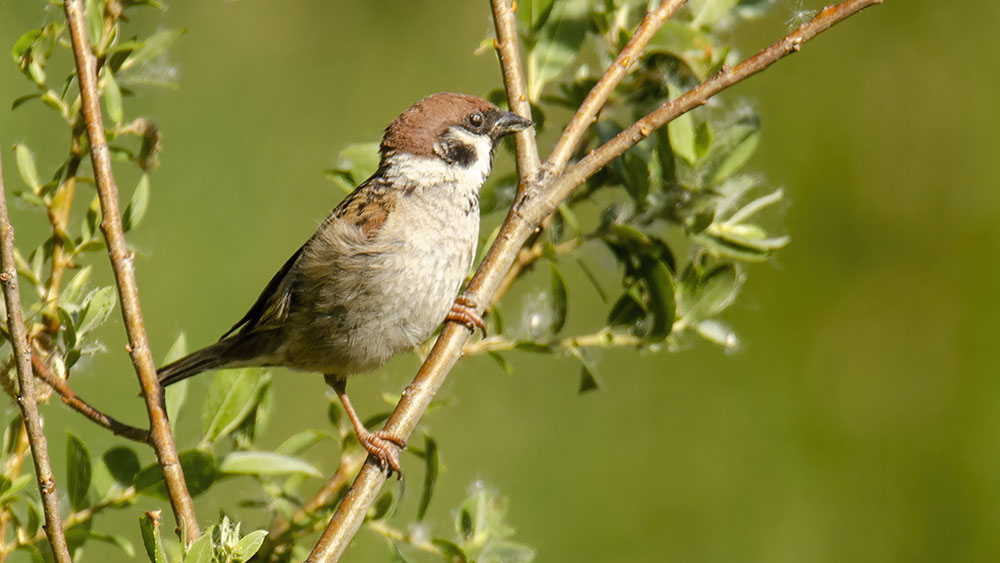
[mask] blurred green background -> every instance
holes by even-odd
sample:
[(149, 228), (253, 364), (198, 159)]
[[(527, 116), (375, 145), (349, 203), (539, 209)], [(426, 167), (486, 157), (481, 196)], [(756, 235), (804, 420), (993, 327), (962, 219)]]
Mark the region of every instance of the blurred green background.
[[(704, 342), (675, 354), (610, 351), (599, 359), (603, 390), (578, 397), (576, 362), (516, 354), (513, 377), (479, 358), (460, 362), (441, 393), (452, 403), (426, 417), (426, 426), (439, 441), (445, 466), (429, 516), (437, 534), (450, 535), (451, 512), (477, 479), (507, 495), (517, 540), (537, 548), (538, 561), (864, 562), (995, 561), (1000, 555), (1000, 406), (995, 318), (1000, 317), (1000, 174), (997, 79), (988, 65), (1000, 48), (996, 25), (1000, 4), (983, 0), (951, 4), (891, 0), (838, 26), (778, 65), (723, 94), (732, 103), (752, 103), (762, 115), (764, 138), (751, 166), (788, 193), (785, 223), (793, 243), (772, 262), (750, 267), (748, 285), (725, 319), (739, 332), (744, 346), (732, 355)], [(378, 140), (383, 126), (410, 103), (436, 90), (483, 94), (502, 85), (494, 55), (472, 53), (492, 29), (487, 2), (285, 2), (204, 0), (172, 3), (167, 11), (136, 22), (139, 29), (188, 28), (160, 72), (175, 73), (180, 90), (144, 89), (126, 103), (127, 116), (147, 115), (165, 132), (161, 168), (154, 174), (151, 213), (130, 239), (140, 252), (136, 267), (153, 353), (160, 359), (181, 330), (195, 347), (214, 341), (246, 309), (275, 270), (343, 195), (320, 174), (349, 142)], [(20, 187), (10, 147), (23, 140), (35, 151), (44, 176), (61, 160), (66, 134), (55, 116), (36, 102), (10, 113), (10, 100), (31, 90), (6, 56), (0, 68), (0, 141), (9, 191)], [(83, 396), (127, 421), (144, 422), (118, 316), (105, 331), (110, 350), (75, 371), (74, 385)], [(264, 443), (272, 446), (303, 428), (325, 426), (326, 390), (320, 377), (277, 370), (275, 419)], [(417, 359), (406, 354), (372, 375), (352, 380), (353, 397), (363, 414), (385, 409), (380, 393), (400, 391), (415, 371)], [(97, 454), (114, 441), (57, 403), (44, 411), (58, 476), (63, 474), (64, 427), (85, 438)], [(0, 0), (0, 46), (8, 50), (21, 33), (61, 14), (42, 1)], [(820, 7), (820, 2), (779, 0), (771, 17), (735, 32), (736, 43), (748, 54), (784, 34), (793, 11)], [(197, 503), (205, 525), (223, 508), (259, 528), (261, 514), (235, 505), (252, 482), (233, 480)], [(571, 278), (575, 298), (566, 333), (593, 329), (595, 294)], [(179, 445), (190, 448), (198, 439), (198, 398), (209, 386), (209, 377), (199, 377), (181, 421)], [(94, 529), (125, 533), (138, 546), (137, 508), (101, 515)], [(382, 538), (362, 529), (345, 561), (388, 560)], [(13, 211), (21, 248), (34, 248), (45, 219), (19, 207)], [(398, 522), (411, 520), (422, 473), (419, 459), (404, 457), (412, 471)], [(547, 284), (529, 279), (507, 297), (509, 312)], [(335, 465), (339, 452), (333, 445), (310, 456), (325, 472)], [(119, 560), (122, 552), (95, 544), (87, 560)], [(123, 166), (118, 183), (127, 195), (137, 177)], [(510, 153), (499, 153), (498, 169), (512, 168)], [(168, 507), (144, 500), (141, 508)]]

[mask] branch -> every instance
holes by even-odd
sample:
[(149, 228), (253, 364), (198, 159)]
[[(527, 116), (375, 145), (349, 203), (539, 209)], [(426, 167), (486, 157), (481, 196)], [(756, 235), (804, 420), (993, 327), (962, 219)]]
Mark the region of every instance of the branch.
[(18, 280), (14, 257), (14, 231), (8, 216), (5, 191), (2, 179), (2, 168), (0, 168), (0, 254), (3, 268), (0, 274), (7, 311), (7, 319), (12, 348), (15, 356), (19, 386), (17, 401), (30, 443), (39, 492), (41, 497), (45, 518), (45, 531), (51, 545), (56, 560), (60, 563), (72, 563), (62, 525), (57, 491), (48, 455), (47, 446), (35, 399), (34, 377), (31, 366), (30, 353), (18, 289)]
[(151, 442), (163, 471), (165, 484), (181, 536), (192, 542), (200, 535), (192, 499), (188, 491), (163, 402), (163, 391), (158, 382), (143, 322), (133, 267), (133, 258), (127, 250), (123, 233), (118, 203), (118, 191), (113, 177), (109, 151), (100, 112), (97, 79), (97, 62), (90, 49), (86, 34), (81, 0), (65, 0), (64, 7), (71, 37), (82, 101), (82, 112), (86, 122), (92, 164), (102, 211), (101, 229), (105, 237), (119, 295), (129, 343), (127, 347), (144, 395), (150, 422)]
[(147, 430), (125, 424), (103, 413), (82, 399), (66, 384), (65, 380), (51, 371), (38, 354), (32, 353), (31, 362), (37, 376), (44, 381), (61, 396), (61, 401), (97, 424), (109, 430), (114, 434), (132, 440), (144, 443), (149, 443), (150, 435)]
[(879, 4), (883, 0), (846, 0), (838, 4), (824, 8), (814, 18), (769, 47), (733, 67), (725, 66), (720, 72), (678, 97), (668, 101), (627, 128), (574, 165), (547, 188), (545, 206), (555, 208), (573, 189), (599, 170), (656, 130), (690, 110), (704, 104), (717, 93), (762, 71), (785, 56), (798, 52), (804, 43), (843, 20), (869, 6)]
[(639, 59), (646, 45), (659, 29), (686, 0), (663, 0), (656, 9), (647, 14), (627, 44), (591, 90), (563, 132), (546, 161), (546, 173), (557, 176), (561, 173), (584, 133), (594, 121), (610, 95), (627, 73), (634, 62)]
[[(774, 45), (732, 69), (726, 69), (677, 99), (668, 102), (589, 155), (560, 176), (551, 179), (516, 200), (492, 246), (466, 289), (465, 296), (476, 304), (488, 303), (517, 257), (521, 248), (536, 229), (581, 182), (657, 128), (705, 101), (717, 92), (758, 72), (784, 56), (799, 49), (804, 42), (849, 16), (882, 0), (848, 0), (825, 9), (813, 19)], [(407, 440), (450, 370), (458, 360), (471, 331), (461, 325), (447, 322), (431, 351), (385, 425), (385, 431)], [(369, 457), (308, 559), (309, 563), (323, 563), (337, 561), (363, 522), (387, 477), (376, 461)], [(493, 0), (495, 18), (511, 19), (512, 15), (507, 4), (499, 5), (502, 0)], [(497, 22), (497, 30), (513, 28), (513, 21)], [(506, 75), (513, 63), (501, 61)], [(481, 304), (475, 311), (482, 314)], [(504, 43), (498, 46), (503, 53)]]
[[(531, 119), (531, 108), (527, 93), (527, 87), (519, 52), (517, 31), (515, 24), (514, 7), (509, 0), (491, 0), (496, 36), (494, 46), (497, 51), (504, 81), (507, 98), (510, 109), (522, 117)], [(538, 179), (539, 165), (539, 157), (533, 127), (515, 133), (516, 159), (519, 175), (518, 195), (522, 195), (528, 185), (533, 183)]]
[[(69, 530), (92, 519), (95, 515), (108, 508), (118, 506), (133, 500), (138, 494), (134, 486), (130, 486), (116, 496), (94, 505), (73, 513), (67, 517), (63, 525), (63, 530)], [(44, 537), (39, 533), (34, 536), (19, 540), (17, 545), (28, 545), (40, 542)]]

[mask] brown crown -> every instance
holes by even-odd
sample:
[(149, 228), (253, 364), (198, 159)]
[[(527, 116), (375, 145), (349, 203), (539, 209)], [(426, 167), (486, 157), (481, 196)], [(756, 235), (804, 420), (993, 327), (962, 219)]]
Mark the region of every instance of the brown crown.
[(461, 124), (467, 116), (476, 111), (487, 113), (499, 111), (494, 105), (478, 97), (454, 93), (435, 93), (417, 102), (399, 116), (386, 128), (380, 148), (383, 158), (392, 154), (400, 152), (427, 157), (433, 156), (433, 145), (437, 138), (451, 126)]

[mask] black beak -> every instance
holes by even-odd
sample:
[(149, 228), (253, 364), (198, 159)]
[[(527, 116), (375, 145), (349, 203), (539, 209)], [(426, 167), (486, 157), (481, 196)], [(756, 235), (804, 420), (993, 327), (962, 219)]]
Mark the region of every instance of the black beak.
[(502, 113), (495, 123), (492, 129), (492, 137), (496, 139), (512, 133), (526, 129), (534, 124), (531, 120), (522, 117), (512, 112), (507, 111)]

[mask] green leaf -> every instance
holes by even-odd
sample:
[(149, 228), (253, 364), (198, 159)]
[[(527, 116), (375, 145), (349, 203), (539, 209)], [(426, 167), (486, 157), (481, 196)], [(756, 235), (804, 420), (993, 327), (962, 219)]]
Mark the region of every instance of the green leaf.
[(214, 377), (203, 406), (202, 414), (203, 444), (213, 443), (235, 430), (257, 405), (261, 389), (269, 379), (269, 375), (256, 368), (244, 368), (246, 369), (225, 370), (218, 372)]
[(232, 474), (271, 475), (300, 474), (320, 478), (324, 476), (315, 467), (297, 458), (269, 452), (246, 451), (248, 452), (233, 452), (225, 456), (220, 463), (218, 468), (221, 473)]
[(266, 530), (256, 530), (241, 538), (233, 551), (233, 563), (242, 563), (250, 559), (259, 549), (268, 533)]
[(114, 75), (107, 67), (104, 72), (104, 84), (103, 99), (108, 116), (116, 127), (120, 125), (123, 119), (123, 115), (122, 94)]
[(419, 501), (416, 518), (418, 522), (423, 520), (430, 503), (440, 468), (438, 450), (436, 442), (433, 438), (425, 434), (425, 472), (420, 500)]
[(501, 369), (508, 375), (513, 375), (513, 366), (503, 355), (495, 351), (491, 351), (486, 354), (496, 362)]
[(77, 272), (59, 295), (59, 305), (68, 311), (78, 311), (80, 306), (84, 288), (92, 271), (92, 266), (88, 265)]
[(21, 35), (15, 43), (12, 50), (12, 55), (14, 62), (20, 64), (22, 58), (30, 52), (34, 43), (38, 37), (42, 34), (42, 30), (37, 29), (28, 31)]
[[(216, 478), (215, 459), (211, 452), (197, 449), (180, 452), (178, 456), (191, 496), (196, 496), (208, 490)], [(163, 482), (163, 474), (161, 466), (154, 462), (142, 469), (136, 476), (134, 482), (135, 489), (144, 494), (161, 498), (166, 498), (166, 492)]]
[(440, 549), (442, 553), (446, 556), (448, 561), (459, 563), (465, 563), (469, 561), (468, 555), (455, 543), (445, 539), (439, 538), (432, 538), (431, 543)]
[(713, 135), (711, 127), (707, 121), (703, 121), (696, 127), (694, 149), (697, 158), (700, 158), (706, 154), (712, 143)]
[(34, 194), (40, 190), (41, 186), (33, 154), (25, 145), (18, 143), (15, 147), (16, 162), (20, 176), (24, 183), (31, 189)]
[(591, 391), (596, 390), (600, 388), (600, 384), (596, 369), (590, 360), (582, 353), (574, 349), (571, 353), (579, 360), (581, 365), (580, 382), (578, 389), (578, 393), (582, 394)]
[(84, 300), (84, 309), (81, 314), (78, 323), (79, 327), (77, 333), (81, 336), (102, 325), (108, 318), (113, 310), (117, 300), (116, 289), (112, 286), (108, 286), (91, 291)]
[(607, 324), (613, 328), (618, 328), (630, 330), (634, 329), (637, 325), (646, 315), (646, 311), (641, 299), (636, 290), (630, 289), (624, 293), (613, 305), (607, 316)]
[(662, 340), (671, 333), (676, 316), (675, 286), (672, 274), (666, 264), (661, 261), (657, 261), (646, 268), (645, 277), (650, 296), (649, 305), (650, 311), (653, 315), (653, 321), (651, 330), (648, 336), (650, 340), (657, 341)]
[(15, 98), (11, 105), (11, 111), (16, 109), (25, 103), (34, 99), (42, 98), (42, 93), (34, 93), (26, 95)]
[(140, 48), (135, 51), (121, 67), (124, 68), (140, 64), (152, 60), (164, 52), (178, 39), (187, 31), (186, 30), (169, 30), (157, 33), (145, 40)]
[(548, 83), (562, 73), (578, 56), (588, 25), (587, 2), (583, 0), (562, 0), (553, 4), (549, 15), (537, 35), (537, 41), (527, 57), (527, 78), (529, 99), (534, 103), (538, 103), (541, 92)]
[(103, 40), (104, 23), (103, 18), (103, 10), (104, 2), (100, 0), (86, 0), (85, 5), (85, 19), (90, 45), (95, 49), (100, 45)]
[(118, 483), (125, 487), (131, 486), (140, 470), (140, 465), (137, 453), (130, 448), (125, 446), (117, 446), (106, 451), (102, 457), (102, 459), (110, 474)]
[(739, 0), (690, 0), (689, 5), (694, 17), (692, 24), (695, 27), (710, 28), (716, 25), (720, 20), (729, 15), (732, 10), (739, 2)]
[(516, 16), (521, 30), (531, 35), (543, 25), (551, 12), (553, 5), (553, 0), (522, 0), (517, 3)]
[(555, 264), (551, 262), (552, 318), (550, 324), (550, 330), (554, 335), (563, 329), (567, 315), (567, 292), (565, 280)]
[(143, 173), (134, 191), (131, 199), (122, 216), (123, 231), (127, 232), (138, 225), (144, 217), (148, 207), (150, 196), (150, 189), (149, 174)]
[(84, 509), (89, 505), (87, 499), (90, 486), (92, 473), (91, 458), (86, 446), (81, 440), (71, 433), (67, 433), (66, 457), (67, 473), (67, 484), (69, 499), (73, 510), (78, 511)]
[(0, 505), (5, 505), (15, 500), (18, 493), (34, 479), (30, 474), (16, 476), (12, 481), (5, 476), (0, 475)]
[(347, 146), (339, 154), (336, 168), (325, 171), (326, 175), (336, 183), (340, 188), (349, 193), (364, 180), (373, 174), (377, 169), (380, 159), (379, 147), (378, 143), (358, 143)]
[(331, 434), (317, 430), (309, 429), (291, 436), (275, 449), (275, 454), (286, 456), (295, 456), (300, 454), (312, 446), (323, 440), (335, 438)]
[(390, 514), (394, 505), (394, 493), (390, 490), (386, 490), (376, 501), (368, 513), (367, 520), (376, 521), (386, 517)]
[(739, 272), (734, 264), (726, 263), (716, 267), (697, 279), (691, 284), (686, 284), (686, 290), (683, 294), (684, 315), (694, 321), (706, 319), (719, 313), (728, 307), (735, 299), (744, 282), (744, 276)]
[(731, 149), (726, 157), (719, 162), (709, 181), (712, 186), (721, 183), (745, 165), (755, 151), (760, 139), (760, 134), (758, 130), (749, 135)]
[(689, 111), (679, 116), (668, 124), (668, 132), (672, 149), (675, 155), (679, 156), (692, 165), (698, 160), (698, 156), (696, 146), (696, 135), (692, 117)]
[(212, 543), (215, 525), (204, 532), (203, 535), (193, 542), (188, 549), (183, 559), (183, 563), (216, 563), (214, 544)]

